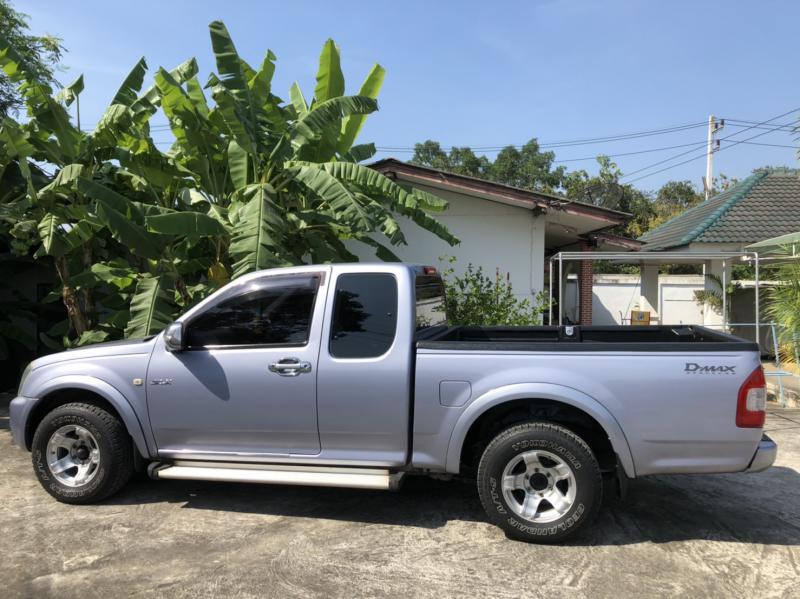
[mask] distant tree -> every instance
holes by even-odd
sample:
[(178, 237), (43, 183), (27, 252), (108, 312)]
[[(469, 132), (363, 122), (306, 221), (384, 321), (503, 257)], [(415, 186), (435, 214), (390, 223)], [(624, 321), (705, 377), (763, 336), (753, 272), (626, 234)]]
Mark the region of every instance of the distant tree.
[(681, 214), (688, 209), (702, 202), (705, 198), (689, 180), (669, 181), (662, 186), (656, 194), (653, 206), (654, 215), (649, 222), (649, 229), (655, 228)]
[(625, 184), (620, 181), (622, 173), (617, 164), (608, 157), (601, 155), (596, 158), (600, 167), (598, 175), (590, 176), (584, 169), (566, 174), (563, 187), (565, 194), (569, 199), (579, 201), (614, 210), (630, 213), (634, 216), (627, 224), (617, 229), (615, 233), (636, 238), (648, 229), (650, 220), (654, 217), (653, 203), (647, 194), (629, 184)]
[(546, 192), (553, 192), (562, 187), (566, 173), (565, 167), (561, 166), (554, 168), (555, 152), (541, 152), (537, 138), (532, 138), (520, 150), (513, 146), (507, 146), (500, 151), (489, 169), (489, 176), (491, 180), (520, 188)]
[[(28, 16), (13, 9), (8, 0), (0, 0), (0, 39), (4, 39), (7, 43), (22, 58), (25, 72), (38, 81), (51, 85), (55, 84), (54, 72), (58, 67), (64, 49), (59, 38), (50, 35), (34, 36), (29, 33)], [(22, 100), (15, 84), (9, 80), (7, 76), (0, 71), (0, 118), (19, 109), (22, 105)]]
[(554, 192), (562, 186), (566, 172), (564, 167), (553, 168), (555, 157), (554, 152), (541, 152), (538, 142), (534, 137), (519, 149), (514, 146), (507, 146), (498, 153), (494, 161), (484, 156), (477, 156), (470, 147), (453, 147), (447, 153), (437, 141), (429, 140), (415, 145), (415, 151), (410, 163), (434, 168), (453, 173), (485, 179), (520, 188), (546, 192)]
[(713, 182), (711, 194), (712, 195), (726, 191), (730, 188), (738, 184), (739, 180), (734, 177), (729, 177), (721, 173), (718, 177), (714, 177)]

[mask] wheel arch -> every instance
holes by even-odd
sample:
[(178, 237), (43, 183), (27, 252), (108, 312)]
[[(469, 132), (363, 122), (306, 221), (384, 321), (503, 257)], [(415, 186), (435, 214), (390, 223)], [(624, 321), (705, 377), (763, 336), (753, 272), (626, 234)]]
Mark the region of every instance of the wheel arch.
[(141, 425), (132, 406), (122, 393), (105, 381), (92, 376), (71, 375), (52, 379), (37, 389), (36, 395), (39, 399), (33, 405), (25, 421), (24, 436), (25, 448), (30, 450), (35, 431), (42, 419), (51, 411), (61, 405), (85, 399), (87, 394), (91, 394), (92, 399), (108, 408), (122, 421), (142, 457), (150, 455)]
[(464, 411), (454, 427), (447, 450), (446, 472), (458, 473), (475, 440), (481, 431), (490, 430), (489, 424), (509, 425), (519, 421), (532, 419), (536, 413), (555, 414), (560, 416), (546, 416), (539, 419), (569, 426), (570, 421), (578, 425), (591, 428), (596, 426), (602, 433), (596, 442), (603, 443), (604, 436), (628, 477), (633, 478), (636, 472), (629, 445), (622, 428), (612, 414), (595, 399), (578, 390), (560, 385), (545, 383), (523, 383), (496, 388), (475, 399)]

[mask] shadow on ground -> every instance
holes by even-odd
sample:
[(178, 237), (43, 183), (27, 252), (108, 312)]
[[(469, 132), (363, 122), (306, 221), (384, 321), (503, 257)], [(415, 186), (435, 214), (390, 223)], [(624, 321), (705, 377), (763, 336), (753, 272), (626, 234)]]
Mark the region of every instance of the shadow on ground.
[[(800, 509), (796, 500), (787, 501), (791, 495), (800, 500), (800, 475), (791, 468), (775, 467), (766, 473), (698, 476), (664, 476), (636, 479), (625, 501), (607, 496), (596, 522), (568, 545), (576, 546), (623, 545), (647, 542), (664, 543), (696, 539), (774, 545), (800, 545)], [(109, 504), (132, 505), (157, 502), (181, 503), (183, 508), (273, 515), (297, 518), (319, 518), (351, 522), (431, 528), (443, 527), (449, 520), (482, 521), (486, 519), (473, 483), (461, 481), (444, 481), (411, 476), (398, 493), (343, 489), (181, 481), (152, 481), (140, 476)], [(777, 502), (772, 492), (763, 491), (778, 488), (783, 498)]]

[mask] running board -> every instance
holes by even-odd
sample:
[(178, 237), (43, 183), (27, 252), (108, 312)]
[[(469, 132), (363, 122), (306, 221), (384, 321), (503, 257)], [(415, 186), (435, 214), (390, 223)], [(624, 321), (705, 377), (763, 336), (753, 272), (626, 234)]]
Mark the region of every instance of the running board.
[(148, 470), (149, 477), (158, 479), (196, 480), (318, 486), (386, 490), (398, 490), (404, 473), (380, 469), (325, 467), (314, 467), (229, 463), (214, 464), (206, 462), (178, 461), (171, 464), (152, 463)]

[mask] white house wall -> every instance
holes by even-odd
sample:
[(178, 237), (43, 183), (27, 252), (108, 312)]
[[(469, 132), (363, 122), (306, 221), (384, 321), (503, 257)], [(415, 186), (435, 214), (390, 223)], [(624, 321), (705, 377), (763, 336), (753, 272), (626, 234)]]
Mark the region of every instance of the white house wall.
[[(535, 222), (545, 217), (534, 217), (531, 210), (437, 189), (415, 186), (448, 200), (450, 206), (445, 212), (434, 215), (437, 220), (446, 226), (461, 241), (460, 245), (452, 247), (404, 217), (398, 217), (408, 245), (391, 248), (393, 252), (404, 261), (447, 267), (447, 262), (438, 259), (443, 256), (454, 256), (458, 260), (453, 266), (456, 273), (462, 273), (469, 263), (482, 267), (486, 274), (493, 277), (498, 267), (509, 274), (516, 296), (523, 298), (530, 298), (535, 285), (541, 289), (544, 279), (544, 241), (535, 237), (543, 235), (544, 227)], [(357, 242), (347, 242), (347, 247), (362, 260), (375, 260), (373, 249)]]

